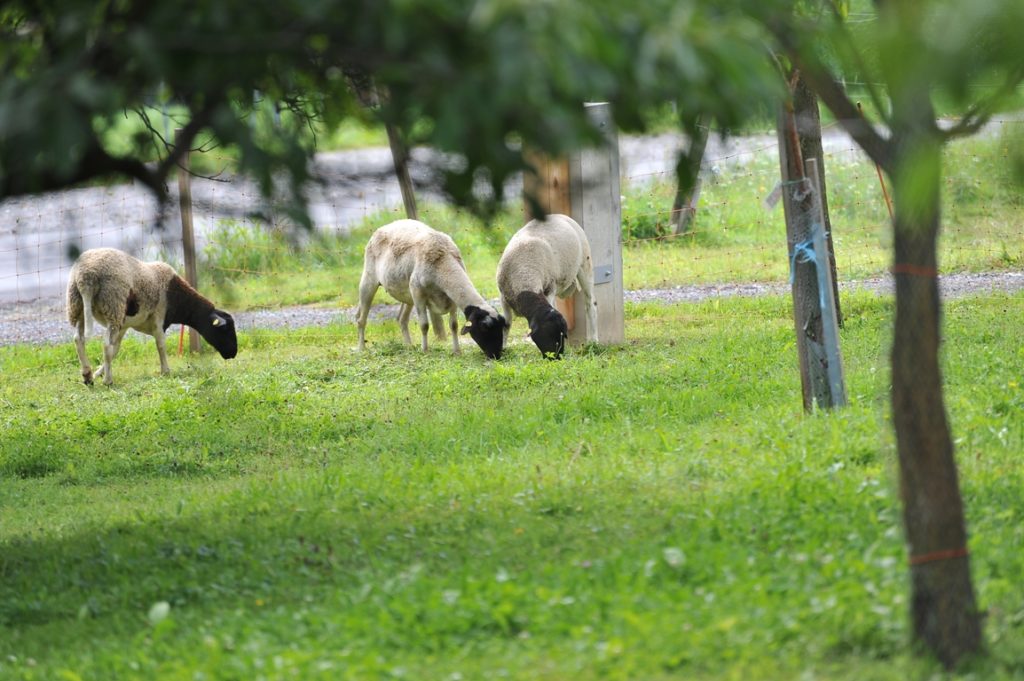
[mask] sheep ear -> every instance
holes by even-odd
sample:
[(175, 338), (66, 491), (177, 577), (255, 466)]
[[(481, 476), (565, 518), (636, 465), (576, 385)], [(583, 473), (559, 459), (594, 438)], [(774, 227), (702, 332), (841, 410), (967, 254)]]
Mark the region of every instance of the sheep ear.
[(212, 326), (217, 327), (223, 326), (226, 322), (223, 318), (215, 313), (212, 313), (211, 318), (212, 316), (211, 322)]
[(461, 329), (461, 334), (464, 335), (469, 334), (472, 323), (467, 321), (466, 325)]

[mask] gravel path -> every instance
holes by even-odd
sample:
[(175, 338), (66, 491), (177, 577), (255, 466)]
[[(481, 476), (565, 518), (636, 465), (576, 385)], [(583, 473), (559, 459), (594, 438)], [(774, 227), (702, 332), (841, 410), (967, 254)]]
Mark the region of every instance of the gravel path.
[[(71, 342), (72, 330), (65, 320), (64, 305), (49, 298), (37, 302), (0, 304), (0, 346), (24, 343), (41, 344)], [(627, 291), (625, 297), (628, 302), (658, 302), (663, 303), (694, 302), (715, 298), (744, 297), (785, 294), (790, 289), (787, 283), (741, 283), (733, 284), (688, 285), (670, 288)], [(270, 310), (259, 310), (235, 313), (238, 329), (323, 327), (330, 324), (352, 322), (356, 308), (338, 308), (315, 306), (299, 306)], [(940, 277), (940, 285), (945, 299), (996, 291), (1014, 292), (1024, 290), (1024, 271), (1001, 271), (975, 274), (951, 274)], [(841, 290), (869, 290), (881, 295), (891, 293), (892, 277), (841, 282)], [(376, 305), (370, 319), (394, 318), (397, 313), (397, 305)]]

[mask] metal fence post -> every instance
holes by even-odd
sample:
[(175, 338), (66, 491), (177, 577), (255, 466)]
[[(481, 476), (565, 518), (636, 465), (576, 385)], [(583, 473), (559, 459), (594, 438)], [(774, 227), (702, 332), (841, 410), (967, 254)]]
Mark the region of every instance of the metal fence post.
[(821, 313), (821, 318), (827, 377), (829, 382), (831, 406), (836, 407), (846, 406), (847, 402), (844, 372), (839, 343), (838, 309), (834, 294), (835, 289), (832, 277), (825, 218), (822, 200), (822, 184), (819, 174), (817, 160), (812, 158), (805, 161), (806, 173), (811, 182), (812, 192), (813, 217), (816, 221), (811, 231), (814, 251), (816, 255), (816, 266)]

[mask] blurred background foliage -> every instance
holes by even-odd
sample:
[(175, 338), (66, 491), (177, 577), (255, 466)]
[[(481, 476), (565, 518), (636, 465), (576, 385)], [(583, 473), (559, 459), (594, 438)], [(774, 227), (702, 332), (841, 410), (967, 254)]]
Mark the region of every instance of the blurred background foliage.
[[(752, 116), (764, 121), (784, 89), (774, 55), (782, 41), (832, 67), (835, 76), (856, 84), (870, 112), (884, 120), (891, 90), (925, 75), (953, 111), (1016, 102), (1024, 51), (1014, 32), (1024, 21), (1024, 5), (1016, 0), (882, 2), (879, 16), (868, 1), (772, 0), (685, 1), (551, 0), (202, 0), (185, 5), (124, 0), (12, 0), (0, 9), (0, 197), (55, 189), (111, 176), (136, 178), (162, 196), (178, 156), (161, 112), (185, 129), (181, 147), (224, 147), (238, 170), (254, 178), (266, 196), (277, 196), (304, 225), (310, 154), (347, 134), (383, 143), (379, 122), (397, 124), (411, 144), (425, 144), (453, 154), (439, 171), (451, 198), (485, 213), (500, 199), (504, 180), (525, 167), (523, 145), (557, 155), (599, 139), (580, 107), (582, 101), (610, 101), (618, 127), (624, 132), (693, 127), (699, 113), (714, 120), (718, 130), (739, 130)], [(369, 111), (352, 90), (352, 76), (363, 85), (375, 82), (381, 105)], [(912, 14), (889, 22), (886, 13)]]
[[(646, 131), (669, 101), (678, 120), (689, 120), (699, 111), (711, 112), (725, 126), (736, 126), (778, 92), (758, 25), (741, 13), (697, 3), (659, 0), (626, 6), (619, 2), (401, 1), (276, 0), (197, 2), (186, 7), (165, 3), (16, 0), (5, 4), (0, 17), (0, 197), (58, 188), (109, 175), (135, 177), (160, 192), (174, 161), (167, 130), (153, 114), (165, 106), (184, 128), (188, 146), (225, 145), (237, 159), (237, 169), (255, 178), (266, 195), (284, 191), (297, 215), (304, 212), (303, 187), (309, 179), (308, 158), (326, 136), (376, 120), (398, 124), (412, 144), (428, 144), (458, 156), (442, 169), (447, 191), (459, 202), (484, 207), (478, 199), (499, 199), (503, 180), (523, 168), (522, 144), (557, 154), (598, 139), (579, 106), (582, 101), (611, 101), (621, 130)], [(365, 110), (349, 85), (351, 76), (372, 76), (383, 101), (375, 111)], [(253, 123), (266, 115), (269, 101), (281, 106), (273, 126)]]

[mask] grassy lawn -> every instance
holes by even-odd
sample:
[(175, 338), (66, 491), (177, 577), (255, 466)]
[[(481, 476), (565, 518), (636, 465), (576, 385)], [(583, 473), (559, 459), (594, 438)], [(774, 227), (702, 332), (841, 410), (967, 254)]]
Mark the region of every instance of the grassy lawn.
[[(357, 355), (353, 326), (242, 334), (237, 360), (172, 358), (173, 376), (159, 377), (152, 342), (134, 335), (125, 340), (114, 389), (82, 386), (73, 346), (0, 348), (0, 679), (946, 679), (931, 662), (914, 657), (908, 646), (907, 577), (886, 393), (891, 301), (860, 292), (844, 298), (847, 323), (842, 336), (851, 406), (838, 413), (801, 414), (790, 304), (784, 298), (724, 299), (694, 304), (628, 306), (626, 346), (576, 349), (561, 363), (542, 362), (533, 346), (518, 342), (502, 362), (487, 362), (473, 345), (457, 358), (440, 342), (425, 355), (401, 346), (395, 322), (374, 325), (368, 352)], [(1024, 390), (1024, 296), (988, 295), (949, 302), (945, 312), (944, 374), (966, 505), (975, 584), (986, 615), (987, 658), (973, 661), (957, 679), (1019, 679), (1024, 647)]]

